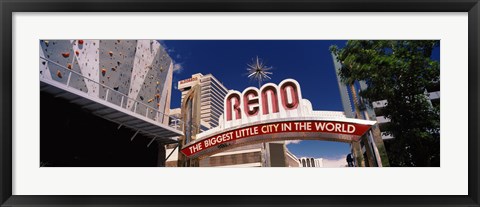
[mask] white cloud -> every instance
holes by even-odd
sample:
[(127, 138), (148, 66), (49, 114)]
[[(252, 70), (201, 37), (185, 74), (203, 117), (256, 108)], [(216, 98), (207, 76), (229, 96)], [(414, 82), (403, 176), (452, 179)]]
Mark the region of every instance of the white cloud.
[(177, 74), (181, 72), (183, 69), (183, 67), (181, 63), (174, 63), (173, 68), (173, 72), (177, 73)]
[(285, 143), (286, 145), (291, 144), (297, 144), (301, 142), (303, 140), (289, 140), (285, 141)]
[(335, 159), (323, 159), (323, 166), (326, 167), (336, 168), (337, 167), (345, 167), (347, 164), (346, 159), (346, 155), (343, 155), (339, 157), (341, 158)]

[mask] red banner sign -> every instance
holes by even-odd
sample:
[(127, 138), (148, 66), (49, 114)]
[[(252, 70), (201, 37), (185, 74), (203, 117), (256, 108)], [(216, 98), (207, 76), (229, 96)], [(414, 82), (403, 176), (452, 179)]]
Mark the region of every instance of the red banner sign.
[(195, 81), (199, 78), (195, 77), (191, 77), (193, 78), (190, 78), (179, 81), (180, 84), (184, 84), (190, 82)]
[(326, 121), (290, 121), (288, 122), (280, 122), (256, 125), (246, 127), (224, 132), (204, 139), (189, 146), (184, 147), (181, 152), (187, 156), (190, 156), (200, 152), (208, 148), (214, 147), (232, 141), (262, 135), (290, 132), (317, 132), (339, 134), (358, 136), (362, 136), (372, 126), (361, 124), (344, 122)]

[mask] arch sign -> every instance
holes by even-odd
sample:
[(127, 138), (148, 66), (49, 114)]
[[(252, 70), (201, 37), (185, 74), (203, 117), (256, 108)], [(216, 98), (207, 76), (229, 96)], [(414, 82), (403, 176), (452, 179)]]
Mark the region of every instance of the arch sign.
[(196, 139), (184, 146), (180, 151), (188, 157), (194, 158), (207, 156), (240, 146), (264, 142), (300, 139), (325, 140), (343, 142), (349, 142), (356, 141), (369, 130), (376, 121), (346, 118), (343, 112), (331, 111), (314, 111), (310, 102), (302, 97), (300, 85), (294, 79), (286, 79), (278, 85), (270, 83), (264, 85), (259, 89), (252, 87), (247, 88), (241, 93), (230, 89), (224, 100), (224, 114), (220, 117), (219, 126), (204, 132), (197, 134)]

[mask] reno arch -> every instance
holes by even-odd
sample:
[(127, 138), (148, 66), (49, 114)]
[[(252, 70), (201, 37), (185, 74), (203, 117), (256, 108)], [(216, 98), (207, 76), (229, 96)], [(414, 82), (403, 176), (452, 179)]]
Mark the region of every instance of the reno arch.
[(284, 111), (294, 110), (298, 108), (300, 104), (300, 100), (302, 100), (300, 88), (299, 84), (294, 79), (286, 79), (279, 84), (278, 86), (272, 83), (266, 84), (259, 89), (252, 87), (245, 89), (241, 94), (237, 91), (230, 91), (226, 96), (224, 103), (225, 121), (229, 121), (241, 119), (243, 116), (248, 117), (258, 116), (259, 114), (266, 115), (277, 113)]

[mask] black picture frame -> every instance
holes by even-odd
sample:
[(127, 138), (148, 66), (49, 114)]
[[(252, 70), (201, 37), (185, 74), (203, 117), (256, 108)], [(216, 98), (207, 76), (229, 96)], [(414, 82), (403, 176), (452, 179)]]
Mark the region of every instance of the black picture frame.
[[(141, 1), (125, 0), (85, 0), (81, 1), (41, 0), (0, 0), (2, 30), (0, 34), (1, 44), (0, 57), (1, 69), (0, 78), (1, 90), (0, 97), (1, 133), (0, 148), (0, 164), (1, 168), (0, 185), (0, 200), (1, 206), (51, 206), (55, 205), (62, 206), (113, 206), (117, 205), (128, 206), (269, 206), (277, 205), (292, 206), (370, 206), (374, 205), (409, 206), (480, 206), (479, 195), (479, 126), (478, 122), (479, 80), (479, 20), (480, 6), (477, 0), (379, 0), (304, 0), (300, 1), (290, 0), (258, 0), (254, 1), (238, 0), (223, 1), (219, 0), (145, 0)], [(437, 196), (378, 196), (374, 195), (364, 196), (261, 196), (145, 196), (93, 196), (89, 195), (67, 196), (34, 196), (12, 195), (12, 117), (12, 71), (12, 12), (468, 12), (468, 97), (468, 151), (469, 157), (468, 182), (468, 195), (460, 196), (455, 195)]]

